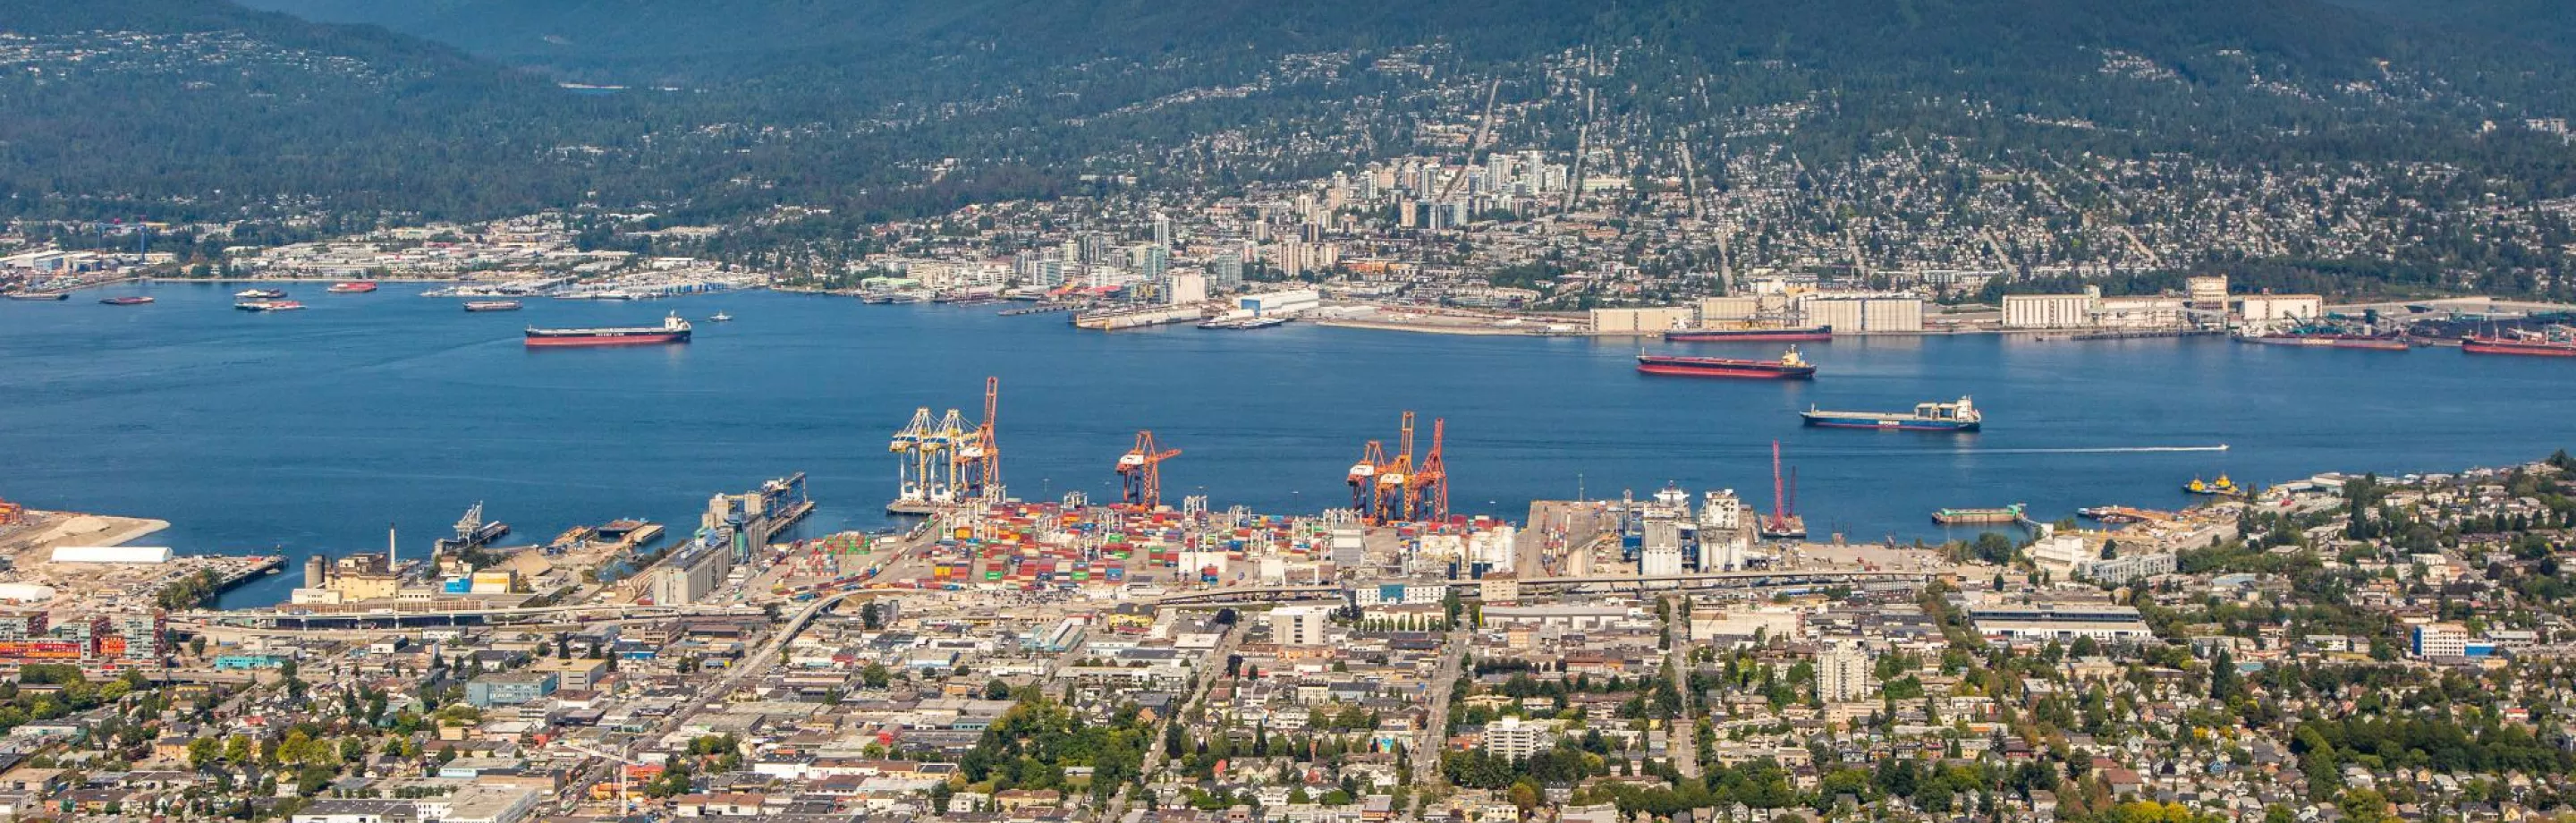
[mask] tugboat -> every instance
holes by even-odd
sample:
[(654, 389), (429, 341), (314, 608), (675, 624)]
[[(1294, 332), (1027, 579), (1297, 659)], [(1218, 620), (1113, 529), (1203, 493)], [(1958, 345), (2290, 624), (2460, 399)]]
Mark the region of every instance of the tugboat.
[(1944, 432), (1975, 432), (1981, 429), (1982, 414), (1967, 396), (1951, 403), (1933, 402), (1919, 403), (1912, 412), (1864, 412), (1827, 411), (1813, 408), (1801, 414), (1806, 425), (1821, 427), (1863, 428)]
[(648, 345), (686, 343), (691, 339), (692, 326), (674, 313), (666, 317), (662, 325), (655, 327), (622, 327), (545, 329), (530, 327), (526, 330), (524, 342), (527, 347), (583, 347)]
[(2184, 491), (2191, 494), (2224, 497), (2242, 497), (2248, 493), (2245, 489), (2237, 485), (2225, 474), (2220, 474), (2215, 481), (2206, 481), (2197, 477), (2183, 487)]
[(1637, 370), (1642, 373), (1668, 375), (1754, 379), (1810, 379), (1815, 375), (1816, 366), (1804, 360), (1793, 345), (1779, 360), (1752, 360), (1639, 354)]

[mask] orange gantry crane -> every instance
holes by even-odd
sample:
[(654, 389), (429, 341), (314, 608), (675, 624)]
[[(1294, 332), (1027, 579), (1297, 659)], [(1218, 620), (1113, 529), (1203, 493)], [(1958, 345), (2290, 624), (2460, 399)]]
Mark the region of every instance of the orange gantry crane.
[(0, 525), (6, 525), (14, 523), (24, 515), (24, 507), (5, 500), (0, 500)]
[(1435, 418), (1430, 448), (1421, 463), (1414, 470), (1408, 481), (1407, 497), (1409, 505), (1407, 519), (1425, 522), (1445, 521), (1449, 515), (1449, 492), (1444, 453), (1445, 419)]
[(952, 470), (957, 486), (957, 495), (962, 499), (991, 499), (1000, 497), (1002, 486), (996, 428), (998, 396), (998, 377), (988, 377), (981, 425), (965, 437), (955, 453), (955, 462)]
[(1376, 483), (1378, 475), (1388, 462), (1381, 441), (1370, 440), (1365, 445), (1361, 459), (1351, 467), (1347, 479), (1352, 495), (1352, 507), (1367, 522), (1374, 523), (1378, 521)]
[(1141, 430), (1137, 433), (1134, 447), (1118, 459), (1115, 470), (1121, 479), (1125, 504), (1150, 511), (1160, 506), (1159, 495), (1160, 490), (1159, 467), (1161, 462), (1181, 454), (1179, 449), (1163, 450), (1159, 448), (1150, 430)]
[(1391, 454), (1388, 462), (1384, 463), (1377, 477), (1377, 496), (1374, 506), (1376, 513), (1375, 522), (1390, 522), (1411, 519), (1414, 466), (1414, 412), (1403, 411), (1397, 450)]

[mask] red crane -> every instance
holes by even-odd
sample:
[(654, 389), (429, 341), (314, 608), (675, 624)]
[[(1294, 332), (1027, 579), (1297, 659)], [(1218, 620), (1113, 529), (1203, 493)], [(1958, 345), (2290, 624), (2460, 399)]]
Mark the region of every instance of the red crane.
[(1137, 432), (1135, 447), (1118, 459), (1115, 470), (1121, 478), (1125, 504), (1149, 510), (1159, 507), (1159, 463), (1182, 453), (1179, 449), (1159, 450), (1152, 433), (1148, 429)]
[(1398, 450), (1391, 455), (1391, 461), (1382, 465), (1377, 480), (1377, 496), (1375, 504), (1378, 522), (1409, 520), (1413, 516), (1412, 504), (1414, 465), (1414, 412), (1403, 411)]
[(1794, 514), (1790, 487), (1784, 483), (1781, 466), (1781, 455), (1779, 443), (1775, 440), (1772, 444), (1772, 453), (1775, 505), (1771, 514), (1763, 523), (1759, 531), (1766, 537), (1804, 537), (1806, 532), (1802, 518)]
[(969, 441), (959, 450), (957, 459), (958, 493), (963, 498), (984, 498), (999, 497), (1002, 487), (999, 467), (996, 423), (998, 399), (998, 377), (988, 377), (982, 422)]
[(1449, 515), (1449, 488), (1444, 453), (1445, 419), (1435, 418), (1430, 448), (1411, 478), (1411, 489), (1408, 494), (1414, 510), (1409, 515), (1409, 519), (1428, 522), (1445, 521)]

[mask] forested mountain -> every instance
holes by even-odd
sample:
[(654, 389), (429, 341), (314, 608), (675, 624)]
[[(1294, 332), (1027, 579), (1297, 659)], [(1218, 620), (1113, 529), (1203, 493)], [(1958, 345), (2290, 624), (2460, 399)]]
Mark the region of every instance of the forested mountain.
[[(2535, 196), (2576, 189), (2566, 158), (2518, 142), (2477, 140), (2479, 123), (2572, 110), (2570, 44), (2476, 21), (2567, 15), (2546, 0), (2448, 0), (2486, 11), (2452, 20), (2394, 0), (1605, 0), (1312, 0), (850, 0), (247, 0), (268, 13), (217, 0), (0, 0), (0, 31), (10, 32), (0, 78), (0, 180), (14, 214), (208, 216), (284, 207), (470, 216), (589, 204), (719, 222), (783, 205), (827, 206), (850, 221), (1079, 188), (1078, 174), (1119, 172), (1177, 185), (1310, 173), (1361, 154), (1407, 152), (1419, 123), (1453, 115), (1485, 77), (1501, 81), (1517, 110), (1507, 140), (1564, 150), (1587, 115), (1632, 143), (1725, 133), (1716, 121), (1773, 106), (1826, 106), (1794, 134), (1740, 135), (1711, 155), (1768, 140), (1811, 162), (1832, 162), (1936, 137), (1991, 157), (2038, 150), (2141, 156), (2180, 151), (2253, 160), (2436, 159), (2529, 181)], [(626, 86), (616, 93), (563, 89), (557, 83)]]

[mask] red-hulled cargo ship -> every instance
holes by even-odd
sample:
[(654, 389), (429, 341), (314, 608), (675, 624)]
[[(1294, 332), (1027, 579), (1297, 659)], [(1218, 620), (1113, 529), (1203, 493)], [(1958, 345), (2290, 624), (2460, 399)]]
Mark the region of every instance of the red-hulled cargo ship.
[(659, 327), (624, 327), (557, 329), (528, 328), (525, 333), (525, 345), (530, 347), (628, 346), (685, 343), (691, 339), (692, 326), (674, 312)]
[(1817, 367), (1804, 360), (1793, 345), (1779, 360), (1753, 360), (1638, 354), (1638, 371), (1649, 374), (1754, 379), (1808, 379), (1814, 376)]
[(2503, 335), (2468, 335), (2461, 339), (2465, 353), (2532, 356), (2576, 357), (2576, 334), (2554, 329), (2548, 333), (2516, 331)]
[(1833, 329), (1829, 326), (1801, 327), (1712, 329), (1677, 329), (1665, 332), (1662, 338), (1669, 342), (1807, 342), (1830, 341)]

